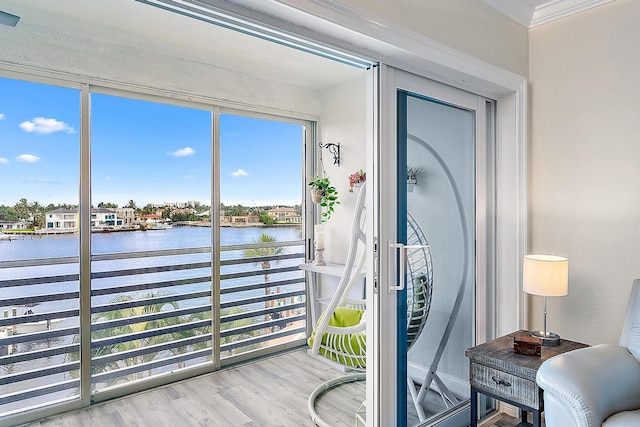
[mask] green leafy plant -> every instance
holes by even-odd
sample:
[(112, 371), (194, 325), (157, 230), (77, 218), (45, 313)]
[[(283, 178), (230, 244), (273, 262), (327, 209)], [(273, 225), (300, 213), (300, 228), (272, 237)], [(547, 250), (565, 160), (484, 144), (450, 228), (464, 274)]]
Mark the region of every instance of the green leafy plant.
[(308, 184), (311, 188), (312, 196), (313, 201), (325, 209), (325, 211), (321, 213), (322, 218), (321, 222), (325, 222), (330, 219), (331, 215), (334, 211), (334, 206), (341, 203), (338, 200), (338, 193), (335, 187), (331, 185), (329, 178), (326, 174), (321, 177), (317, 176), (313, 178)]
[(408, 166), (407, 169), (407, 180), (411, 180), (416, 181), (418, 176), (422, 174), (422, 170), (420, 167), (416, 167)]

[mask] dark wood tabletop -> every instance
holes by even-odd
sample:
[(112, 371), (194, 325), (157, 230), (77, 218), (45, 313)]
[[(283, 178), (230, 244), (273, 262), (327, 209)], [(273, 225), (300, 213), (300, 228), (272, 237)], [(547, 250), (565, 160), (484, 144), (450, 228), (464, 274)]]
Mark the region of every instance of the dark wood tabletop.
[(522, 378), (530, 379), (534, 381), (538, 369), (544, 361), (554, 356), (570, 351), (582, 348), (589, 347), (589, 345), (568, 340), (561, 339), (560, 345), (553, 347), (548, 347), (542, 346), (541, 351), (541, 357), (535, 356), (523, 355), (514, 353), (514, 337), (517, 335), (529, 334), (529, 331), (520, 330), (480, 345), (467, 349), (465, 355), (472, 361), (516, 375)]

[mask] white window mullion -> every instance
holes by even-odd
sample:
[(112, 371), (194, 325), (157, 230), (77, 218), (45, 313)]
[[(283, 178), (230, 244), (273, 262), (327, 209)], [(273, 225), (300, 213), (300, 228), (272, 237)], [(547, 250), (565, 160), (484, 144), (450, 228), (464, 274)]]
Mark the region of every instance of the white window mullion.
[(212, 234), (211, 238), (212, 246), (211, 258), (212, 264), (211, 278), (212, 302), (212, 345), (213, 357), (212, 359), (215, 369), (220, 369), (221, 361), (220, 349), (221, 345), (220, 329), (220, 225), (220, 107), (217, 106), (212, 109), (212, 139), (211, 162), (211, 214)]
[(91, 360), (91, 155), (90, 132), (90, 89), (88, 84), (83, 84), (81, 88), (80, 117), (80, 179), (79, 216), (78, 220), (80, 240), (80, 277), (80, 347), (81, 373), (80, 377), (82, 406), (89, 406), (91, 402), (91, 374), (90, 370)]

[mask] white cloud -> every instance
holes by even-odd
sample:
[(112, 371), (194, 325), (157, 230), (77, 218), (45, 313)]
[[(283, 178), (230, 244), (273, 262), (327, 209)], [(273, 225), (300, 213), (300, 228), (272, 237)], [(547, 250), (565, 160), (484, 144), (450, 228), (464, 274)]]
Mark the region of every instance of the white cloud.
[(34, 163), (40, 160), (40, 158), (34, 155), (28, 154), (22, 154), (15, 158), (16, 161), (30, 163)]
[(189, 180), (194, 179), (194, 175), (192, 174), (190, 174), (186, 176), (183, 178)]
[(0, 157), (0, 164), (5, 164), (9, 163), (8, 159)]
[(242, 169), (238, 169), (238, 170), (231, 173), (229, 174), (234, 177), (248, 176), (249, 174), (249, 173)]
[(40, 134), (50, 134), (55, 132), (64, 131), (68, 133), (73, 133), (74, 129), (65, 123), (61, 121), (54, 119), (49, 119), (41, 117), (33, 118), (33, 121), (27, 121), (20, 123), (19, 127), (23, 130), (29, 133), (34, 132)]
[(195, 150), (190, 147), (185, 147), (180, 149), (179, 149), (174, 152), (168, 153), (170, 155), (176, 157), (184, 157), (189, 156), (195, 154)]
[(0, 114), (0, 120), (3, 120), (5, 118), (5, 114), (1, 113)]

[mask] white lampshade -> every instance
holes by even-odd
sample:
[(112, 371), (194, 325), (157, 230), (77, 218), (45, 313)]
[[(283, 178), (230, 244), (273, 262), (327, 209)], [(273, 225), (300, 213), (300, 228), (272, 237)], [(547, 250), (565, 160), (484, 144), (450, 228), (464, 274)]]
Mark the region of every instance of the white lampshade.
[(563, 257), (548, 255), (526, 255), (524, 258), (523, 271), (523, 290), (530, 294), (545, 296), (563, 296), (568, 294), (568, 259)]

